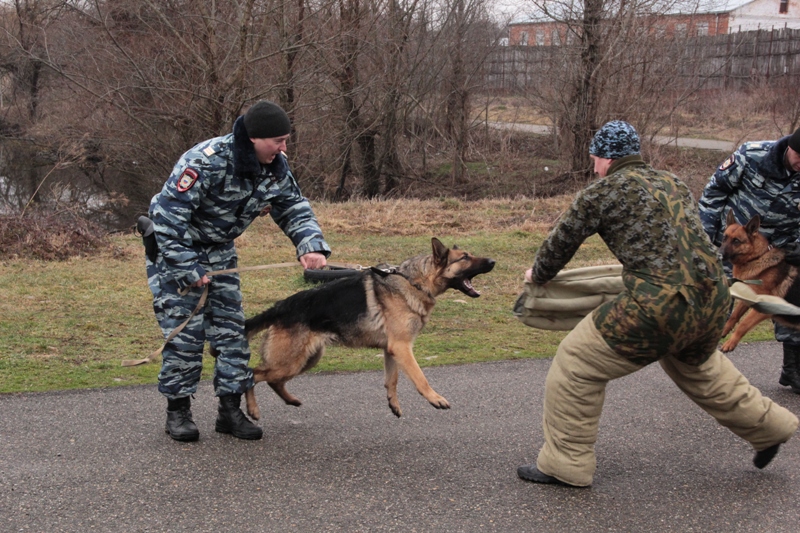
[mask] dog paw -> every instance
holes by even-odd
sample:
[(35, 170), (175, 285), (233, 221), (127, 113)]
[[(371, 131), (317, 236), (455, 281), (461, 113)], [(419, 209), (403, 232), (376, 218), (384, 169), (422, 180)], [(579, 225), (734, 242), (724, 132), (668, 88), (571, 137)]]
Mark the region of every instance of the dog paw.
[(260, 419), (260, 411), (258, 407), (253, 408), (247, 407), (247, 412), (251, 419), (256, 420), (256, 421)]
[(437, 397), (429, 400), (430, 403), (437, 409), (450, 409), (450, 405), (448, 401), (443, 397), (437, 395)]
[(729, 340), (722, 345), (721, 350), (724, 353), (728, 353), (734, 350), (736, 346), (738, 343), (737, 342), (733, 342)]
[(400, 408), (399, 403), (391, 398), (389, 398), (389, 406), (392, 412), (395, 416), (399, 418), (402, 416), (402, 412)]

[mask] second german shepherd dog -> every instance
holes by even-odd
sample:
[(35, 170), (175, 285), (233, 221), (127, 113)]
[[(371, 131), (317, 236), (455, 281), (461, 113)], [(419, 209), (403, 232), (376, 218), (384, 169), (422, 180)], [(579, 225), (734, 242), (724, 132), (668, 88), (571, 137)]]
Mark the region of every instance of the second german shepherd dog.
[[(432, 238), (432, 254), (418, 256), (405, 260), (395, 269), (385, 271), (371, 269), (297, 293), (277, 303), (269, 309), (247, 320), (245, 328), (248, 339), (266, 330), (259, 352), (261, 359), (254, 369), (255, 384), (265, 380), (287, 404), (299, 406), (302, 402), (286, 390), (285, 384), (295, 376), (315, 366), (323, 355), (326, 345), (335, 343), (350, 347), (383, 348), (385, 380), (389, 405), (396, 417), (402, 416), (397, 396), (398, 367), (410, 378), (419, 393), (437, 409), (449, 409), (448, 401), (432, 389), (415, 359), (412, 350), (413, 342), (425, 325), (434, 306), (436, 297), (452, 287), (473, 298), (481, 295), (473, 287), (471, 281), (477, 275), (490, 272), (496, 263), (493, 259), (476, 257), (455, 247), (449, 249), (436, 238)], [(253, 388), (246, 392), (247, 412), (256, 420), (260, 415)]]
[[(730, 210), (726, 219), (726, 228), (720, 249), (723, 260), (728, 261), (733, 265), (733, 277), (740, 280), (761, 280), (761, 284), (749, 285), (755, 293), (777, 296), (795, 305), (800, 304), (800, 269), (785, 262), (783, 251), (770, 245), (766, 237), (760, 233), (760, 215), (755, 215), (743, 226), (736, 222)], [(721, 350), (727, 352), (733, 351), (744, 335), (762, 321), (771, 318), (789, 327), (800, 329), (800, 317), (794, 316), (768, 315), (747, 307), (745, 303), (738, 301), (723, 330), (723, 337), (732, 331), (731, 337), (722, 345)]]

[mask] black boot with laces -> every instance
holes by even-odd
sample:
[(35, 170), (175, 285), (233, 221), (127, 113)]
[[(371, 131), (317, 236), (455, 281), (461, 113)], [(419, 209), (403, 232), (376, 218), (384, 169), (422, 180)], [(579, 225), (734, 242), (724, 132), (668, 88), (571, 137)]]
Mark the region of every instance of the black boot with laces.
[(240, 408), (241, 394), (233, 394), (219, 397), (220, 402), (218, 411), (218, 415), (215, 428), (217, 432), (231, 434), (235, 437), (248, 440), (257, 440), (262, 438), (262, 429), (251, 422)]
[(174, 399), (168, 399), (167, 418), (165, 432), (169, 434), (172, 439), (184, 442), (196, 441), (199, 437), (199, 431), (192, 418), (192, 414), (190, 408), (190, 396)]

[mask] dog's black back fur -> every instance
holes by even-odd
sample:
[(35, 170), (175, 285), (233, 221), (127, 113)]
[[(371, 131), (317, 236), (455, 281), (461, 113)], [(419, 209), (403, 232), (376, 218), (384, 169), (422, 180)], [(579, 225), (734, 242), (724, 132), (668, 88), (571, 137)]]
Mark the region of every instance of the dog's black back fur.
[(360, 275), (349, 276), (325, 283), (317, 287), (299, 292), (283, 300), (276, 302), (274, 306), (246, 321), (245, 330), (248, 336), (263, 330), (275, 324), (288, 329), (297, 324), (301, 324), (313, 331), (332, 333), (342, 337), (344, 331), (339, 331), (340, 326), (356, 322), (360, 316), (367, 312), (367, 301), (364, 289), (364, 276), (375, 276), (370, 272), (365, 272)]

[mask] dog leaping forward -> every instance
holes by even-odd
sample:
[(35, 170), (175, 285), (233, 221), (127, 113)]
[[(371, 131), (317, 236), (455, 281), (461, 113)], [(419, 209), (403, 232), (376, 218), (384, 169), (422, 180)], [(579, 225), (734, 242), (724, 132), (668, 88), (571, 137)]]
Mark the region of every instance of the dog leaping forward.
[[(372, 269), (300, 292), (276, 303), (273, 307), (246, 321), (246, 333), (249, 340), (260, 332), (265, 331), (260, 348), (260, 361), (254, 369), (255, 384), (265, 380), (287, 404), (299, 406), (302, 402), (286, 390), (286, 383), (295, 376), (315, 366), (323, 356), (326, 345), (337, 344), (355, 348), (378, 348), (383, 350), (384, 358), (385, 385), (390, 408), (397, 417), (402, 415), (397, 396), (398, 369), (402, 369), (422, 396), (437, 409), (449, 409), (448, 401), (432, 389), (416, 361), (412, 350), (413, 342), (425, 325), (434, 306), (436, 297), (449, 289), (456, 289), (473, 298), (481, 295), (473, 288), (472, 279), (477, 275), (490, 272), (496, 263), (493, 259), (477, 257), (456, 247), (449, 249), (436, 238), (432, 238), (432, 254), (412, 257), (388, 272)], [(260, 417), (253, 387), (246, 392), (247, 413), (256, 420)]]

